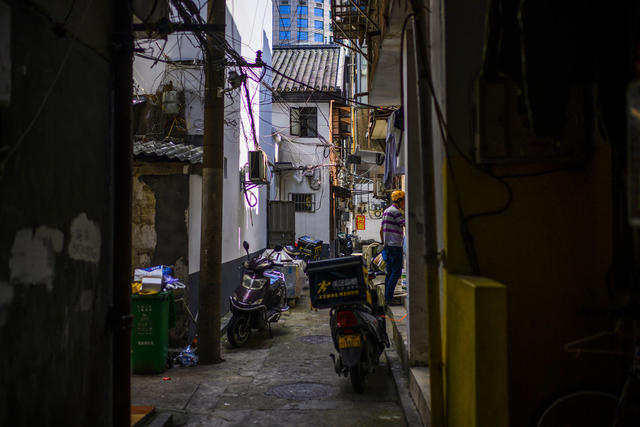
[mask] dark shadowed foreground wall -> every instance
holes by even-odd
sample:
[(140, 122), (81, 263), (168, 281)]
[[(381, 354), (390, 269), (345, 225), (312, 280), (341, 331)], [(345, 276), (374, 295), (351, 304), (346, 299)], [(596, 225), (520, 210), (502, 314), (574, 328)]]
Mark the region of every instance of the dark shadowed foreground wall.
[[(443, 61), (434, 65), (447, 73), (435, 86), (445, 94), (449, 147), (446, 204), (447, 272), (485, 276), (506, 286), (506, 308), (509, 426), (527, 426), (538, 405), (555, 392), (580, 384), (618, 387), (626, 366), (619, 360), (595, 355), (577, 357), (563, 350), (566, 344), (614, 328), (614, 317), (585, 315), (586, 310), (615, 308), (636, 279), (629, 272), (637, 268), (626, 211), (626, 145), (625, 102), (626, 84), (633, 79), (631, 61), (638, 47), (638, 2), (621, 3), (618, 8), (602, 8), (600, 3), (449, 0), (443, 3), (445, 22), (440, 23), (445, 39)], [(505, 113), (488, 119), (492, 107), (502, 112), (504, 96), (482, 97), (477, 89), (506, 76), (525, 88), (531, 120), (504, 124)], [(495, 138), (481, 138), (483, 126), (520, 131), (520, 136), (509, 137), (517, 152), (515, 157), (478, 165), (474, 156), (494, 146)], [(576, 146), (572, 159), (558, 151), (527, 157), (528, 143), (542, 148), (541, 139), (553, 137), (552, 148)], [(609, 349), (604, 341), (594, 341), (586, 346)], [(496, 359), (497, 355), (487, 351), (484, 357)], [(496, 332), (488, 328), (483, 332), (490, 336)], [(473, 272), (474, 254), (478, 268)], [(471, 160), (462, 159), (461, 151)]]
[(109, 44), (112, 5), (110, 1), (35, 0), (0, 2), (9, 5), (11, 22), (11, 101), (0, 109), (0, 425), (111, 425), (111, 376), (112, 341), (107, 319), (112, 300), (113, 188), (112, 94)]

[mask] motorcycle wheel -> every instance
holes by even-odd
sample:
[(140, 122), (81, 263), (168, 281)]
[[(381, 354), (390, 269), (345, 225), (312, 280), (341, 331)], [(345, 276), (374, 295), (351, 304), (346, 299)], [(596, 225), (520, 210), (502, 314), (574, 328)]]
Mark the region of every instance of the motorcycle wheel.
[(248, 316), (237, 316), (233, 315), (230, 320), (227, 329), (227, 336), (230, 343), (233, 347), (237, 348), (242, 346), (246, 343), (250, 336), (251, 332), (251, 328), (249, 324), (249, 320)]
[(364, 392), (364, 380), (365, 375), (363, 366), (361, 362), (356, 365), (349, 368), (349, 374), (353, 390), (357, 393), (360, 394)]

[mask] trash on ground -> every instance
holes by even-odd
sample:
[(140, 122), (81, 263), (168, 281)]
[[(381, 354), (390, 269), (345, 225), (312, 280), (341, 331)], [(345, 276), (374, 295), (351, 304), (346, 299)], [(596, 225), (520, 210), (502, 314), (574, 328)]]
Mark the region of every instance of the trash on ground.
[(173, 367), (177, 367), (181, 366), (186, 367), (196, 366), (198, 364), (199, 358), (194, 349), (190, 344), (185, 349), (181, 351), (178, 355), (174, 357), (173, 362)]

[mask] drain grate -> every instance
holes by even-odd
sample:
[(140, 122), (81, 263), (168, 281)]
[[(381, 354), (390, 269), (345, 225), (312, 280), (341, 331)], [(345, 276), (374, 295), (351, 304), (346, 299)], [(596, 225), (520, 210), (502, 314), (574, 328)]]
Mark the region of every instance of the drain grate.
[(293, 383), (280, 385), (273, 387), (266, 392), (267, 395), (272, 395), (281, 398), (292, 400), (310, 400), (324, 398), (334, 395), (336, 391), (334, 387), (325, 384), (317, 383), (310, 383), (300, 382), (298, 383)]
[(302, 342), (308, 344), (321, 344), (332, 343), (332, 339), (330, 336), (318, 335), (309, 335), (307, 336), (303, 336), (296, 338), (297, 341)]

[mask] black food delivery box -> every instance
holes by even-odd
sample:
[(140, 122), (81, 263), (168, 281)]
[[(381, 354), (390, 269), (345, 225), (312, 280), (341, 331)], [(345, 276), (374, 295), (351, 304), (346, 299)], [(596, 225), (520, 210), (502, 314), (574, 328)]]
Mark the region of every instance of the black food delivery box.
[(366, 278), (361, 256), (350, 256), (323, 260), (308, 262), (306, 271), (309, 279), (311, 305), (315, 308), (326, 308), (340, 305), (359, 304), (368, 302), (368, 282)]

